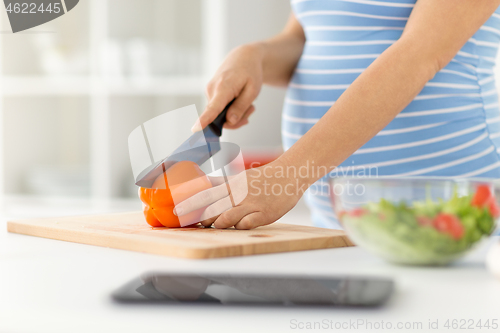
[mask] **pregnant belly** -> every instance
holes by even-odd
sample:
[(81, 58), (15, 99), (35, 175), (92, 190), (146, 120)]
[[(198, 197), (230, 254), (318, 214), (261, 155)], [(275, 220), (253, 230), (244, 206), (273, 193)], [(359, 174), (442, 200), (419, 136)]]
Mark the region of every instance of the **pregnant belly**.
[[(485, 166), (493, 165), (499, 161), (497, 150), (500, 145), (500, 137), (492, 136), (491, 132), (500, 132), (495, 123), (488, 124), (485, 120), (485, 114), (484, 110), (479, 109), (471, 112), (464, 112), (451, 119), (435, 117), (415, 117), (405, 116), (397, 117), (393, 122), (340, 165), (336, 172), (343, 174), (354, 175), (361, 173), (379, 176), (395, 175), (404, 176), (458, 176), (475, 172)], [(284, 149), (288, 149), (292, 145), (317, 122), (330, 107), (324, 106), (301, 105), (287, 100), (283, 114), (282, 130)], [(334, 123), (332, 131), (337, 130)], [(331, 154), (335, 153), (334, 146)], [(489, 117), (496, 117), (493, 113)]]

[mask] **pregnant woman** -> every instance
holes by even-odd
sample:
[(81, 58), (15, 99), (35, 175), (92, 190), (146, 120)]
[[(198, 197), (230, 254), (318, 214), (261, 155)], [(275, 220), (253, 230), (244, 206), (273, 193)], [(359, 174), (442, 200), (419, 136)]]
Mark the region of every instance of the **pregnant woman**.
[[(310, 188), (305, 194), (316, 226), (341, 229), (331, 208), (327, 190), (328, 176), (363, 173), (367, 176), (415, 176), (500, 177), (500, 114), (493, 70), (500, 38), (499, 0), (291, 0), (293, 12), (283, 32), (269, 40), (239, 47), (231, 52), (207, 87), (208, 105), (193, 130), (199, 130), (211, 122), (232, 99), (237, 98), (227, 113), (228, 128), (238, 128), (248, 123), (248, 118), (254, 110), (252, 103), (257, 96), (263, 83), (289, 86), (283, 112), (282, 132), (285, 154), (269, 165), (247, 171), (247, 177), (236, 177), (236, 188), (249, 188), (249, 195), (235, 207), (222, 207), (226, 187), (216, 187), (176, 205), (176, 213), (181, 215), (208, 204), (203, 224), (223, 228), (234, 226), (240, 229), (249, 229), (276, 221), (297, 203), (306, 188)], [(299, 174), (282, 170), (307, 170)], [(269, 191), (280, 187), (286, 191)]]

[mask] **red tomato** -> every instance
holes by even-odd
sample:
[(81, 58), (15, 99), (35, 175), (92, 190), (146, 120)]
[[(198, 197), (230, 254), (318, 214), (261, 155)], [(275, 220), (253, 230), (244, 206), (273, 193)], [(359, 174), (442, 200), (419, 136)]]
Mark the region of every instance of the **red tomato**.
[(145, 204), (144, 209), (144, 213), (147, 223), (154, 227), (163, 226), (173, 228), (191, 225), (197, 223), (204, 209), (202, 208), (179, 217), (173, 213), (174, 206), (195, 194), (211, 187), (211, 183), (207, 176), (201, 170), (196, 163), (188, 161), (183, 161), (175, 164), (155, 180), (151, 189), (145, 188), (140, 188), (140, 199)]
[(485, 185), (479, 185), (476, 190), (476, 192), (473, 197), (471, 203), (473, 206), (482, 207), (486, 205), (493, 197), (493, 195), (490, 190), (489, 186)]
[(500, 209), (497, 204), (494, 195), (491, 191), (488, 185), (478, 185), (476, 192), (473, 197), (471, 203), (472, 206), (481, 207), (487, 207), (489, 210), (491, 215), (496, 218), (500, 217)]
[(444, 213), (440, 213), (435, 217), (433, 221), (433, 225), (438, 231), (449, 234), (453, 238), (456, 240), (461, 239), (464, 234), (464, 228), (459, 219), (455, 215), (451, 214)]
[(496, 202), (493, 198), (488, 204), (488, 208), (491, 214), (494, 218), (496, 218), (500, 217), (500, 209), (496, 203)]

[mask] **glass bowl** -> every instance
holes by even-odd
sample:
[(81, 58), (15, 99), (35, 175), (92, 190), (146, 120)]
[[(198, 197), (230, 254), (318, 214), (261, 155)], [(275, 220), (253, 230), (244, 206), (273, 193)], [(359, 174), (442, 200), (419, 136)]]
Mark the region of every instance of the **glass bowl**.
[(464, 255), (475, 245), (493, 233), (500, 213), (497, 203), (498, 193), (495, 197), (495, 185), (493, 180), (477, 179), (417, 178), (349, 178), (345, 177), (332, 179), (330, 185), (331, 198), (334, 210), (349, 236), (354, 243), (387, 260), (395, 263), (415, 265), (441, 265), (446, 264)]

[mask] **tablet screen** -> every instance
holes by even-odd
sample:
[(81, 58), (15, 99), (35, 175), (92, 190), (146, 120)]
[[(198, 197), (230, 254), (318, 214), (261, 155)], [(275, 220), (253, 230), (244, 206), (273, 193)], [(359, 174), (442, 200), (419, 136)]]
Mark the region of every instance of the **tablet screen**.
[(160, 273), (156, 274), (146, 274), (132, 281), (113, 293), (113, 299), (120, 302), (135, 302), (183, 303), (188, 302), (218, 304), (262, 304), (285, 305), (353, 306), (375, 306), (384, 303), (393, 292), (394, 284), (392, 280), (383, 278), (351, 277), (347, 276), (337, 277), (246, 275), (200, 274)]

